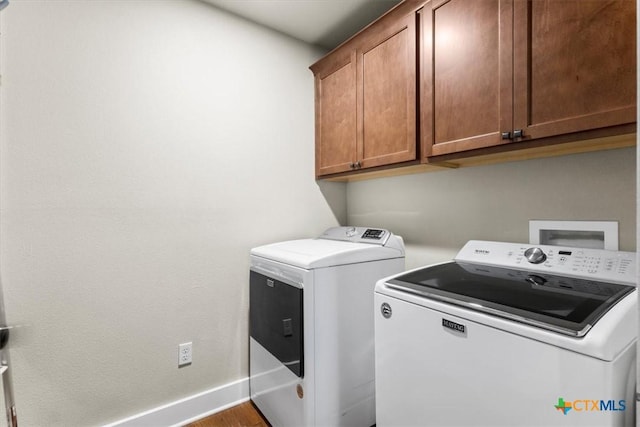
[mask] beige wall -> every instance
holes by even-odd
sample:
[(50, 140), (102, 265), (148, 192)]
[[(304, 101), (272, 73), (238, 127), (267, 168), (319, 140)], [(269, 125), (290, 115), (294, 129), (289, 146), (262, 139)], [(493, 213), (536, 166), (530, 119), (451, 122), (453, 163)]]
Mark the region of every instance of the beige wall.
[(518, 242), (528, 242), (528, 221), (532, 219), (565, 220), (611, 220), (619, 222), (620, 250), (634, 251), (636, 231), (636, 156), (634, 147), (599, 152), (451, 170), (349, 183), (347, 188), (348, 206), (348, 220), (350, 224), (384, 227), (403, 236), (407, 245), (407, 267), (411, 268), (451, 259), (465, 242), (472, 239)]
[[(23, 325), (14, 333), (12, 357), (20, 425), (93, 425), (114, 421), (247, 376), (248, 252), (251, 247), (273, 241), (316, 235), (346, 219), (344, 184), (316, 184), (313, 177), (313, 77), (307, 67), (322, 54), (311, 47), (240, 20), (203, 3), (189, 0), (93, 1), (14, 1), (1, 13), (0, 220), (1, 241), (0, 270), (9, 323)], [(177, 369), (177, 344), (193, 341), (193, 365)]]

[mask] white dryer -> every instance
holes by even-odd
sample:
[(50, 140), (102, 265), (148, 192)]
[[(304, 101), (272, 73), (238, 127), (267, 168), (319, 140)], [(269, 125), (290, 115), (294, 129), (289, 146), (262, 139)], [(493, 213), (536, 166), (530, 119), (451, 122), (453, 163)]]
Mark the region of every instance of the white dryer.
[(258, 247), (251, 250), (250, 292), (250, 398), (273, 426), (370, 426), (375, 424), (374, 337), (372, 305), (375, 283), (381, 278), (404, 270), (404, 247), (402, 239), (386, 230), (356, 227), (336, 227), (328, 230), (318, 238), (289, 241)]
[(494, 242), (470, 241), (452, 261), (414, 270), (379, 281), (376, 286), (375, 311), (377, 425), (383, 426), (634, 426), (635, 369), (637, 330), (637, 293), (635, 281), (635, 253), (548, 246), (530, 247), (526, 245)]

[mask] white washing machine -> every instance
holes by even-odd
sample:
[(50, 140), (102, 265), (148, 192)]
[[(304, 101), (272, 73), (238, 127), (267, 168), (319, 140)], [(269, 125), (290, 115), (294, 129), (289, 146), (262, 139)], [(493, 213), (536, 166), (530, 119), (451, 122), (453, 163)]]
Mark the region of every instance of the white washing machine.
[(527, 245), (493, 242), (470, 241), (452, 261), (414, 270), (378, 281), (375, 292), (375, 329), (377, 425), (384, 426), (629, 426), (635, 425), (635, 374), (637, 327), (637, 293), (635, 279), (635, 253), (548, 246), (531, 247)]
[(273, 426), (370, 426), (375, 424), (374, 337), (372, 305), (375, 283), (381, 278), (404, 270), (404, 247), (402, 239), (386, 230), (356, 227), (336, 227), (328, 230), (318, 238), (281, 242), (251, 249), (250, 294), (250, 398)]

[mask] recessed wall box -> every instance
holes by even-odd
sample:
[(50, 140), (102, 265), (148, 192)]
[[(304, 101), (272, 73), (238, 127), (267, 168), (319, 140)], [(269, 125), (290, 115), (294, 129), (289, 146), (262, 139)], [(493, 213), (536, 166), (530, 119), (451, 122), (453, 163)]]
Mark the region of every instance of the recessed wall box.
[(545, 220), (529, 220), (529, 242), (532, 244), (537, 244), (561, 246), (568, 246), (586, 248), (612, 250), (618, 250), (618, 221), (567, 221)]

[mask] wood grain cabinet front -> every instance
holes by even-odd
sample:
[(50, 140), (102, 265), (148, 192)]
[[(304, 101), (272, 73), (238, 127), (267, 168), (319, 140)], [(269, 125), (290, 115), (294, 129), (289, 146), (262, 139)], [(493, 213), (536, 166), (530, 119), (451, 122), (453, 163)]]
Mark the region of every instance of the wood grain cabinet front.
[(423, 159), (435, 156), (633, 123), (636, 115), (636, 35), (635, 0), (431, 0), (420, 13), (421, 83), (421, 118)]
[(514, 130), (522, 129), (525, 140), (631, 123), (636, 122), (636, 2), (627, 0), (514, 0)]
[(316, 145), (315, 152), (316, 172), (317, 176), (327, 175), (352, 170), (356, 161), (357, 129), (356, 67), (355, 52), (346, 52), (339, 55), (335, 55), (329, 58), (323, 63), (324, 67), (315, 74), (315, 131)]
[(368, 168), (415, 160), (417, 156), (416, 147), (416, 28), (416, 15), (411, 14), (387, 27), (357, 49), (358, 103), (358, 159), (362, 168)]
[(427, 157), (494, 145), (502, 143), (502, 131), (512, 127), (512, 23), (510, 17), (512, 10), (511, 0), (433, 0), (426, 4), (420, 15), (422, 31), (422, 83), (421, 87), (423, 155)]
[(360, 33), (345, 44), (310, 67), (315, 77), (316, 177), (340, 173), (418, 160), (417, 146), (416, 21), (415, 11), (399, 17), (397, 12), (380, 20)]

